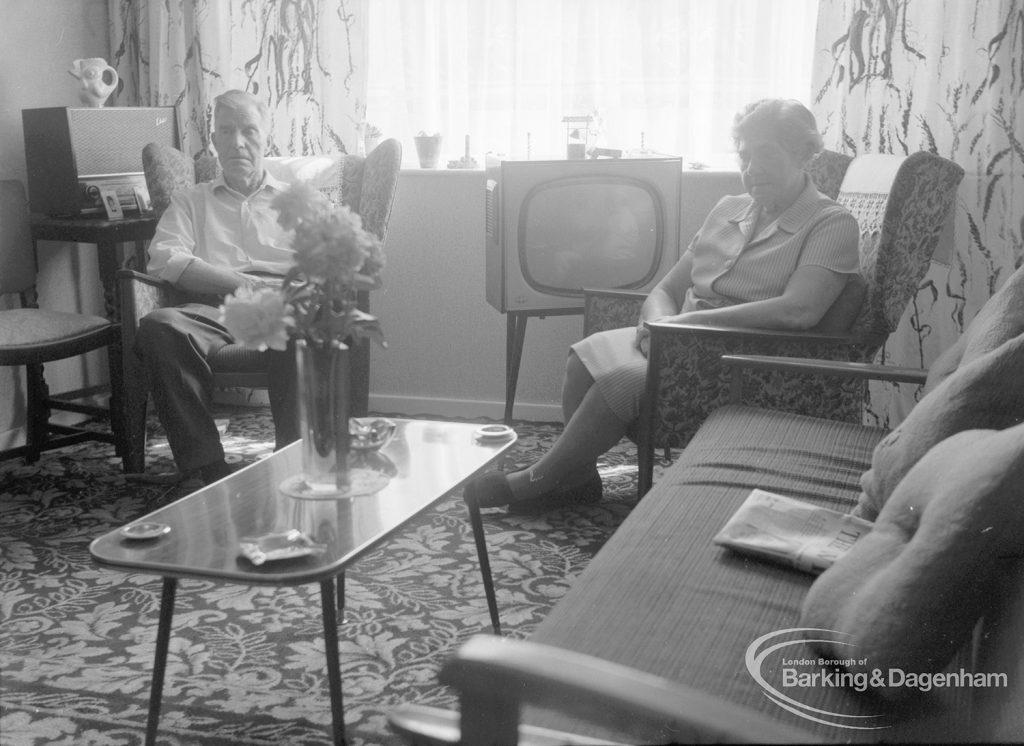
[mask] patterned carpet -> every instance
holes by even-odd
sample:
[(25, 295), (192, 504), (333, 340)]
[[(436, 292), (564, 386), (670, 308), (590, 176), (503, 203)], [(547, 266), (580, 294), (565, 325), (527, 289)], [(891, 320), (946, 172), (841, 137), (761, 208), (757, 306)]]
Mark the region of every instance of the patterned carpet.
[[(143, 741), (161, 584), (154, 576), (119, 573), (93, 565), (87, 552), (91, 539), (194, 490), (199, 484), (155, 485), (126, 482), (111, 449), (95, 443), (52, 452), (32, 467), (8, 460), (0, 468), (0, 744), (135, 744)], [(271, 589), (185, 580), (179, 586), (160, 726), (160, 744), (329, 744), (330, 713), (317, 585)], [(491, 629), (471, 535), (461, 495), (455, 492), (346, 573), (346, 618), (340, 636), (347, 733), (350, 745), (399, 743), (386, 727), (385, 713), (400, 702), (455, 706), (454, 694), (436, 682), (436, 667), (469, 636)], [(518, 639), (529, 635), (635, 504), (635, 450), (624, 441), (600, 462), (606, 497), (600, 504), (533, 517), (510, 516), (499, 510), (483, 512), (504, 632)], [(225, 408), (228, 460), (249, 463), (272, 450), (270, 416), (262, 410)], [(559, 431), (559, 425), (520, 422), (509, 469), (532, 462)], [(147, 471), (172, 470), (166, 444), (156, 432), (150, 443)]]

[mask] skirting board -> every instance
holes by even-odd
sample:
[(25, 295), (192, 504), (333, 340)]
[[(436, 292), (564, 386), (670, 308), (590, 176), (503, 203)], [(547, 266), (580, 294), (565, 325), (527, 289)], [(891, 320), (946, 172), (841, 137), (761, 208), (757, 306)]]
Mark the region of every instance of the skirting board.
[[(0, 432), (0, 450), (5, 450), (26, 444), (26, 428), (22, 426)], [(88, 415), (64, 411), (54, 411), (51, 416), (51, 422), (68, 426), (74, 426), (88, 419)], [(93, 397), (82, 402), (99, 406), (106, 406), (105, 398)]]
[[(504, 401), (453, 399), (449, 398), (417, 397), (402, 395), (379, 395), (370, 393), (369, 408), (374, 412), (414, 416), (430, 416), (442, 418), (485, 418), (501, 421), (504, 413)], [(513, 413), (513, 418), (535, 422), (562, 422), (562, 414), (560, 405), (525, 402), (516, 402)]]
[(0, 432), (0, 450), (6, 450), (25, 443), (25, 433), (24, 428), (16, 428)]
[[(500, 420), (503, 416), (505, 402), (440, 398), (426, 398), (396, 395), (370, 395), (370, 411), (397, 415), (474, 419), (479, 418)], [(559, 405), (517, 402), (513, 415), (517, 419), (535, 422), (561, 422), (562, 416)], [(266, 392), (261, 390), (229, 389), (216, 392), (214, 399), (219, 403), (247, 406), (269, 406), (269, 402), (265, 401)], [(24, 443), (24, 428), (17, 428), (0, 433), (0, 451)], [(84, 419), (79, 416), (71, 419)]]
[[(397, 415), (471, 419), (478, 418), (501, 420), (504, 412), (504, 401), (477, 400), (378, 394), (371, 393), (369, 401), (369, 411)], [(536, 422), (561, 422), (562, 416), (560, 405), (525, 402), (517, 402), (512, 415), (517, 419)], [(232, 389), (222, 389), (214, 392), (214, 402), (242, 406), (269, 406), (266, 390)]]

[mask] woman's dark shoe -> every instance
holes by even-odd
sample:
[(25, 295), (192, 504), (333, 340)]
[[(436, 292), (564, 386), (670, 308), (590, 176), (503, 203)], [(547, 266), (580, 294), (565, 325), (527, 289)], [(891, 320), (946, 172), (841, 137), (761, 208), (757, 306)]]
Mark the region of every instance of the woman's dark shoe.
[(555, 489), (533, 498), (517, 500), (510, 489), (505, 471), (495, 471), (489, 472), (467, 484), (464, 491), (464, 497), (467, 501), (475, 500), (479, 508), (489, 508), (507, 506), (509, 514), (522, 515), (534, 515), (569, 506), (591, 504), (600, 500), (603, 494), (603, 485), (599, 474), (595, 470), (585, 482), (571, 487)]
[(599, 501), (603, 494), (603, 485), (599, 474), (595, 471), (585, 482), (568, 488), (558, 488), (534, 498), (509, 502), (508, 513), (518, 515), (535, 515), (566, 507), (591, 504)]
[(464, 499), (468, 501), (475, 501), (479, 508), (484, 508), (500, 507), (510, 504), (514, 499), (506, 477), (505, 473), (500, 471), (491, 471), (467, 484), (464, 490)]

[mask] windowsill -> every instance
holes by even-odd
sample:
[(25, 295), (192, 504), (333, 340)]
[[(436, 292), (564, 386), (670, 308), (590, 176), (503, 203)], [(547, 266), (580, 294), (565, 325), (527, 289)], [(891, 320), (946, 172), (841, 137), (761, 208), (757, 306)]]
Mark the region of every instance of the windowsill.
[(485, 172), (483, 168), (469, 169), (460, 169), (438, 168), (431, 169), (414, 166), (407, 166), (403, 165), (400, 172), (404, 175), (419, 175), (423, 176), (430, 175), (446, 174), (455, 175), (481, 175)]
[[(434, 169), (424, 168), (412, 165), (402, 165), (401, 174), (428, 175), (446, 174), (455, 175), (483, 174), (485, 169), (481, 167), (473, 169), (460, 169), (438, 168)], [(685, 175), (700, 175), (704, 174), (713, 175), (727, 173), (739, 174), (738, 168), (717, 167), (711, 166), (704, 168), (692, 168), (685, 165), (682, 170)]]

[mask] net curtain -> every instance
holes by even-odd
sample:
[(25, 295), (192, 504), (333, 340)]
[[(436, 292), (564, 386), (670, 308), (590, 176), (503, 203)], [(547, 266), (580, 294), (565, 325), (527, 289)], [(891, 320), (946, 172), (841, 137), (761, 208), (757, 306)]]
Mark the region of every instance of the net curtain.
[(734, 113), (749, 102), (769, 95), (808, 99), (817, 0), (440, 0), (373, 0), (370, 6), (368, 119), (384, 131), (407, 142), (419, 132), (443, 134), (449, 158), (461, 157), (466, 134), (478, 161), (485, 152), (532, 158), (565, 157), (567, 136), (563, 116), (595, 116), (587, 144), (630, 150), (644, 148), (732, 168), (735, 164), (730, 129)]
[[(826, 146), (849, 153), (932, 151), (962, 165), (966, 172), (958, 193), (950, 240), (942, 245), (914, 301), (882, 352), (885, 363), (925, 367), (956, 339), (984, 303), (1024, 259), (1024, 2), (1020, 0), (888, 0), (822, 0), (819, 11), (813, 85), (813, 110), (824, 131)], [(878, 384), (871, 389), (869, 422), (895, 425), (915, 403), (915, 390)]]
[(209, 147), (213, 98), (230, 88), (248, 90), (269, 104), (271, 115), (268, 155), (299, 155), (358, 151), (360, 125), (364, 118), (366, 94), (365, 37), (359, 30), (368, 0), (109, 0), (112, 62), (124, 84), (110, 105), (135, 106), (176, 105), (184, 128), (183, 147), (193, 155)]

